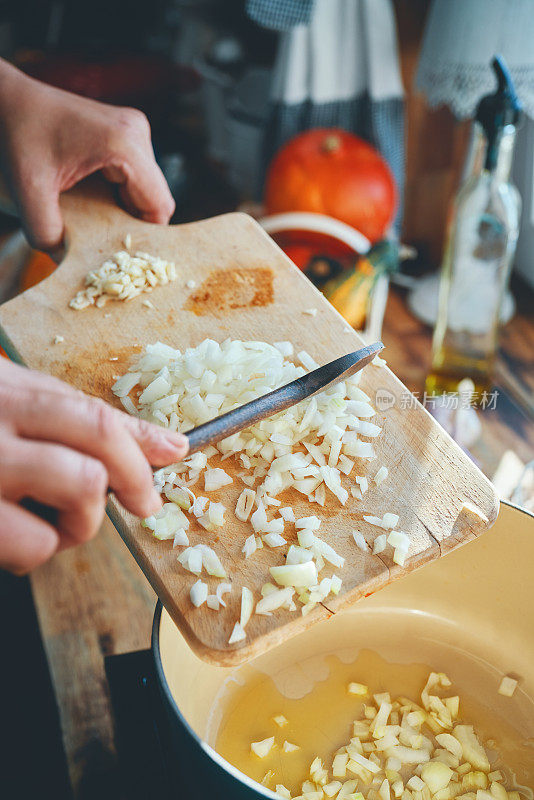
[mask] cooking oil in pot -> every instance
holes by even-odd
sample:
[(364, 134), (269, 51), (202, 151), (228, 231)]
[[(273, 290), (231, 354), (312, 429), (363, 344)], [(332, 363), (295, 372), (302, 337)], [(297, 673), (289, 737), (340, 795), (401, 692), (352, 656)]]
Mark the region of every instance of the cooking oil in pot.
[[(248, 668), (244, 683), (231, 683), (220, 698), (223, 708), (215, 744), (216, 749), (225, 759), (251, 778), (273, 790), (281, 786), (289, 790), (291, 797), (302, 796), (302, 783), (310, 780), (310, 765), (318, 756), (329, 771), (329, 781), (335, 780), (330, 769), (335, 752), (349, 742), (353, 734), (353, 721), (364, 717), (365, 707), (373, 703), (373, 695), (388, 692), (392, 698), (409, 698), (420, 706), (420, 697), (430, 672), (441, 665), (420, 663), (392, 663), (372, 650), (363, 650), (355, 657), (349, 652), (310, 658), (278, 672), (267, 674)], [(519, 789), (522, 797), (533, 799), (530, 787), (534, 786), (534, 740), (518, 730), (496, 711), (495, 705), (502, 707), (504, 698), (498, 696), (497, 687), (479, 667), (473, 662), (468, 668), (459, 653), (458, 663), (470, 692), (454, 684), (446, 694), (460, 696), (459, 721), (474, 727), (490, 758), (492, 773), (502, 772), (501, 783), (509, 790)], [(274, 745), (263, 759), (251, 752), (251, 744), (274, 737)], [(364, 697), (348, 693), (348, 686), (352, 681), (369, 687), (368, 695)], [(507, 698), (512, 720), (515, 706), (521, 698)], [(369, 788), (361, 782), (357, 789), (367, 797)], [(414, 773), (412, 767), (403, 767), (402, 778)], [(443, 659), (449, 666), (453, 652)], [(467, 794), (470, 787), (466, 785), (459, 794)], [(347, 773), (345, 780), (358, 777)], [(479, 691), (471, 691), (478, 683)], [(489, 793), (491, 779), (486, 782)]]

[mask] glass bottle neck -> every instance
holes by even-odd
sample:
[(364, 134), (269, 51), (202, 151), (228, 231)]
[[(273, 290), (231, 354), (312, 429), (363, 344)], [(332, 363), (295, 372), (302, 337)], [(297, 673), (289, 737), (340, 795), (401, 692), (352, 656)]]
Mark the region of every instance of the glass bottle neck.
[(496, 154), (492, 168), (488, 171), (486, 164), (488, 142), (481, 124), (475, 121), (472, 127), (471, 139), (467, 157), (462, 177), (462, 183), (475, 175), (479, 175), (484, 171), (489, 172), (498, 182), (508, 182), (512, 164), (516, 133), (516, 128), (512, 125), (505, 126), (502, 131), (498, 140), (495, 144)]

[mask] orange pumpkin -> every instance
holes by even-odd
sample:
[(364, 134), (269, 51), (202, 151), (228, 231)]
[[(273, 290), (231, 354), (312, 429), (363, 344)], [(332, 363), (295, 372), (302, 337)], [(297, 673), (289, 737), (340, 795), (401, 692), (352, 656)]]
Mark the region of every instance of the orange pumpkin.
[(353, 134), (337, 129), (314, 129), (299, 134), (282, 147), (272, 162), (267, 175), (265, 198), (266, 209), (268, 214), (296, 211), (305, 211), (325, 214), (341, 220), (358, 230), (374, 243), (384, 236), (394, 217), (397, 201), (397, 194), (394, 179), (388, 166), (379, 153), (367, 143)]
[(43, 252), (39, 251), (32, 251), (21, 279), (21, 291), (25, 291), (43, 280), (51, 274), (56, 269), (57, 265), (50, 256)]
[[(56, 269), (57, 265), (47, 254), (40, 251), (32, 251), (20, 281), (20, 291), (24, 291), (29, 288), (35, 285), (51, 274)], [(0, 357), (8, 358), (5, 352), (0, 346)]]

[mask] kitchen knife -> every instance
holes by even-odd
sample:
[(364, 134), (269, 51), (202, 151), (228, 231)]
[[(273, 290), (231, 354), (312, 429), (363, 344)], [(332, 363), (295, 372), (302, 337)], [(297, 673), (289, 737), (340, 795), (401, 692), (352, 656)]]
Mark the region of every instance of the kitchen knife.
[(257, 422), (288, 408), (309, 397), (353, 375), (369, 363), (385, 346), (378, 342), (343, 356), (318, 368), (299, 378), (226, 413), (190, 430), (186, 433), (189, 443), (189, 454), (195, 453), (206, 446), (217, 442)]

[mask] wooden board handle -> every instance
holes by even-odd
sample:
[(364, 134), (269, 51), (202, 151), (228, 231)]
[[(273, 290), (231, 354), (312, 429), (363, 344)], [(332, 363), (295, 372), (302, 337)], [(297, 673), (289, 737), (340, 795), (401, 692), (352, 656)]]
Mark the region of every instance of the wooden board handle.
[[(86, 246), (88, 241), (93, 243), (102, 239), (106, 232), (112, 225), (130, 223), (135, 219), (117, 204), (113, 184), (108, 183), (100, 174), (94, 174), (79, 183), (71, 189), (60, 196), (60, 205), (64, 221), (65, 245), (69, 251)], [(19, 210), (14, 201), (10, 190), (4, 178), (0, 175), (0, 211), (13, 216), (19, 216)]]

